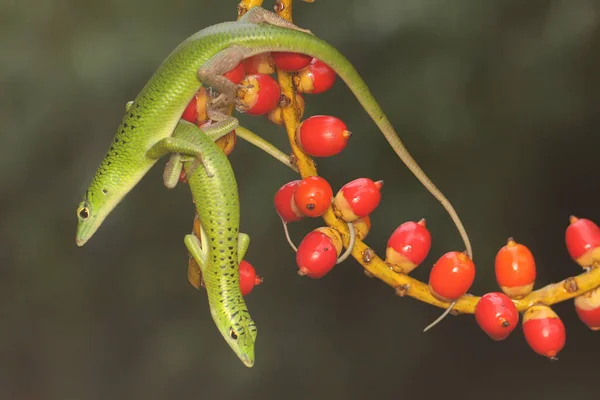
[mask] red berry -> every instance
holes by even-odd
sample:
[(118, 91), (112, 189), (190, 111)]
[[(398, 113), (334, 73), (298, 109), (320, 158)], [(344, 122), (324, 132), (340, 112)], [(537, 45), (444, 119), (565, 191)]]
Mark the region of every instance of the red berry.
[(184, 168), (182, 168), (179, 178), (179, 182), (186, 184), (188, 183), (187, 174)]
[(359, 178), (346, 184), (339, 190), (334, 199), (334, 205), (337, 215), (348, 222), (352, 222), (357, 219), (371, 214), (379, 204), (381, 199), (381, 195), (380, 190), (383, 184), (383, 181), (374, 182), (367, 178)]
[(241, 291), (243, 296), (247, 295), (252, 291), (254, 286), (262, 284), (262, 278), (256, 275), (256, 272), (252, 265), (244, 260), (242, 260), (239, 266), (240, 284)]
[[(283, 120), (282, 108), (279, 104), (277, 107), (272, 110), (267, 114), (267, 118), (272, 122), (278, 125), (283, 125), (284, 121)], [(298, 106), (300, 112), (299, 119), (304, 115), (305, 107), (305, 103), (304, 99), (300, 94), (296, 93), (296, 102)]]
[(600, 288), (596, 288), (596, 289), (576, 297), (574, 301), (576, 312), (580, 319), (591, 329), (595, 331), (600, 330)]
[(313, 157), (327, 157), (335, 155), (341, 152), (346, 146), (351, 135), (343, 121), (336, 117), (323, 115), (316, 115), (308, 118), (300, 123), (296, 130), (296, 141), (303, 151)]
[(205, 124), (210, 121), (208, 117), (207, 108), (207, 104), (212, 100), (208, 91), (206, 87), (201, 87), (199, 91), (195, 94), (197, 106), (196, 104), (197, 113), (196, 123), (200, 128)]
[(310, 64), (295, 75), (293, 79), (298, 92), (305, 93), (316, 94), (324, 92), (330, 89), (334, 84), (336, 76), (335, 72), (327, 65), (321, 61), (316, 59), (313, 59)]
[(305, 217), (298, 209), (294, 200), (294, 193), (301, 180), (295, 180), (280, 187), (276, 193), (274, 198), (274, 202), (277, 213), (284, 222), (291, 222), (300, 220)]
[(565, 344), (566, 338), (566, 333), (565, 328), (562, 322), (555, 312), (549, 307), (545, 305), (534, 305), (526, 310), (523, 316), (523, 330), (525, 338), (530, 347), (537, 353), (552, 359), (556, 359), (557, 354), (561, 351)]
[(370, 218), (369, 216), (365, 216), (353, 222), (353, 225), (355, 229), (356, 235), (356, 237), (360, 240), (364, 240), (368, 234), (370, 230), (371, 224)]
[(311, 176), (302, 180), (298, 185), (294, 193), (294, 200), (300, 212), (306, 216), (315, 218), (324, 214), (331, 204), (333, 197), (332, 188), (326, 180), (317, 176)]
[(185, 109), (181, 117), (181, 119), (182, 119), (195, 124), (197, 121), (198, 112), (197, 109), (197, 102), (196, 95), (194, 95), (192, 99), (188, 104)]
[(468, 291), (474, 281), (475, 275), (475, 266), (472, 260), (464, 253), (453, 251), (445, 254), (438, 260), (430, 271), (429, 284), (432, 294), (441, 300), (446, 301), (452, 301), (458, 299)]
[(236, 131), (234, 130), (214, 142), (223, 150), (224, 154), (228, 156), (234, 150), (237, 140), (237, 138)]
[[(240, 282), (240, 288), (244, 297), (252, 291), (253, 287), (262, 283), (262, 278), (256, 275), (256, 272), (251, 264), (243, 260), (242, 260), (239, 266)], [(188, 264), (188, 279), (192, 285), (198, 289), (204, 286), (204, 283), (202, 279), (202, 274), (200, 269), (194, 258), (190, 256)], [(197, 213), (194, 218), (193, 228), (193, 232), (199, 239), (201, 236), (200, 232), (201, 228), (201, 224)]]
[(410, 272), (423, 262), (429, 253), (431, 246), (431, 235), (427, 228), (425, 219), (422, 219), (418, 222), (409, 221), (402, 224), (394, 231), (388, 240), (386, 252), (386, 262), (394, 271), (406, 274)]
[(534, 258), (531, 252), (525, 245), (516, 243), (512, 238), (509, 238), (506, 245), (500, 249), (495, 258), (495, 272), (497, 281), (504, 293), (513, 298), (521, 298), (529, 294), (533, 288), (536, 275), (536, 266)]
[(331, 228), (319, 228), (306, 235), (298, 247), (296, 255), (296, 261), (299, 269), (298, 274), (307, 276), (316, 279), (323, 277), (336, 265), (337, 259), (341, 252), (342, 246), (341, 238), (337, 232)]
[(298, 53), (290, 52), (272, 52), (272, 57), (276, 66), (280, 69), (289, 72), (295, 72), (300, 70), (308, 66), (312, 62), (313, 57), (306, 55)]
[(498, 341), (505, 339), (517, 326), (519, 319), (519, 313), (511, 299), (502, 293), (494, 292), (483, 295), (478, 302), (475, 309), (475, 318), (477, 323), (484, 332), (492, 339)]
[(274, 63), (270, 53), (266, 52), (248, 58), (243, 61), (246, 74), (273, 74), (275, 71)]
[(263, 115), (274, 109), (278, 105), (280, 97), (280, 88), (277, 82), (271, 76), (262, 74), (255, 74), (253, 75), (247, 75), (241, 83), (242, 88), (238, 90), (237, 95), (242, 105), (239, 111), (253, 116)]
[(232, 83), (237, 84), (239, 84), (243, 79), (245, 75), (245, 71), (243, 62), (240, 62), (236, 67), (222, 75), (229, 79)]
[(595, 223), (587, 219), (570, 216), (570, 225), (567, 227), (565, 237), (566, 245), (571, 258), (584, 268), (587, 268), (600, 261), (600, 228)]

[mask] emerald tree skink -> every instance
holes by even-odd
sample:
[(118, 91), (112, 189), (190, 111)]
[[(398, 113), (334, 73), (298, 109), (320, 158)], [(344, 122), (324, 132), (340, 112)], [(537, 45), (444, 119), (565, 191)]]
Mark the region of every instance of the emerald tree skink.
[(105, 218), (155, 163), (157, 159), (148, 156), (148, 150), (155, 147), (167, 152), (184, 153), (188, 150), (182, 141), (167, 140), (171, 135), (185, 107), (202, 84), (212, 86), (221, 92), (229, 102), (234, 101), (235, 86), (221, 75), (233, 68), (244, 58), (267, 51), (283, 51), (303, 53), (319, 59), (329, 65), (348, 86), (384, 135), (396, 153), (411, 171), (440, 202), (448, 212), (460, 233), (468, 253), (472, 256), (471, 245), (461, 221), (451, 204), (426, 175), (411, 156), (399, 138), (392, 125), (371, 93), (366, 84), (348, 60), (336, 49), (324, 41), (300, 29), (271, 12), (255, 6), (238, 21), (221, 23), (202, 30), (185, 40), (169, 55), (136, 98), (124, 118), (107, 154), (98, 169), (77, 211), (78, 223), (76, 242), (81, 247), (94, 234)]
[[(186, 235), (185, 240), (186, 247), (200, 267), (208, 298), (210, 311), (216, 326), (226, 341), (246, 366), (252, 367), (254, 363), (254, 345), (257, 334), (257, 328), (250, 316), (240, 289), (239, 279), (239, 264), (244, 256), (249, 244), (249, 236), (239, 232), (240, 211), (236, 179), (227, 157), (211, 138), (193, 124), (180, 120), (173, 134), (173, 138), (184, 140), (190, 143), (200, 152), (203, 166), (194, 167), (197, 158), (175, 158), (170, 161), (183, 164), (188, 176), (188, 182), (201, 224), (201, 241), (193, 234)], [(221, 129), (221, 136), (231, 130), (227, 125), (219, 128), (211, 128), (213, 135)], [(179, 171), (177, 166), (167, 171)], [(175, 172), (173, 176), (179, 177), (179, 173)]]

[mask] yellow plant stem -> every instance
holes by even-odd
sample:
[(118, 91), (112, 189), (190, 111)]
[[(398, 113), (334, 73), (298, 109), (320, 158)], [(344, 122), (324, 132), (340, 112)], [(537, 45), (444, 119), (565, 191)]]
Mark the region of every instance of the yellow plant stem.
[(238, 19), (242, 16), (250, 9), (253, 7), (258, 6), (262, 6), (263, 0), (241, 0), (239, 4), (238, 5)]

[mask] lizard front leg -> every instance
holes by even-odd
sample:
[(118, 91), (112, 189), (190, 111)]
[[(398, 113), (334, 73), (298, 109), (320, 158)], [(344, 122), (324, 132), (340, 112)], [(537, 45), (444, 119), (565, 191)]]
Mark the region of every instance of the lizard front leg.
[(184, 237), (184, 243), (189, 253), (193, 258), (196, 262), (201, 271), (204, 269), (208, 255), (206, 251), (203, 250), (200, 240), (197, 236), (193, 234), (189, 234)]
[[(203, 286), (202, 275), (202, 271), (205, 265), (200, 265), (196, 259), (199, 258), (206, 259), (207, 256), (205, 256), (202, 247), (201, 241), (198, 241), (201, 251), (197, 258), (193, 257), (190, 253), (190, 258), (188, 261), (188, 280), (193, 287), (199, 289)], [(238, 240), (238, 265), (242, 262), (248, 248), (250, 239), (248, 235), (243, 233), (239, 233)]]
[[(227, 134), (237, 127), (239, 122), (236, 118), (223, 114), (212, 112), (210, 114), (211, 118), (214, 117), (217, 122), (210, 126), (205, 128), (199, 128), (202, 132), (215, 141)], [(165, 166), (163, 174), (163, 182), (166, 187), (170, 189), (176, 187), (183, 167), (183, 163), (189, 161), (189, 159), (183, 158), (181, 153), (173, 153)], [(188, 122), (179, 122), (172, 135), (175, 137), (181, 136), (178, 131), (179, 124), (186, 123)], [(195, 168), (194, 167), (187, 172), (189, 176)]]

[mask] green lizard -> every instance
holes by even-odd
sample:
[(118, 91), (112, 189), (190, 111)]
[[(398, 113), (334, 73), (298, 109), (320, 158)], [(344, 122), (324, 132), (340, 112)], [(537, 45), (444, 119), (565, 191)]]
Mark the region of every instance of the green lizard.
[(76, 241), (79, 246), (83, 246), (97, 230), (107, 216), (158, 160), (148, 155), (148, 150), (156, 148), (155, 155), (174, 153), (193, 155), (195, 151), (183, 140), (170, 137), (183, 111), (197, 90), (204, 84), (217, 89), (229, 104), (234, 101), (236, 86), (221, 75), (233, 68), (243, 59), (259, 53), (271, 51), (284, 51), (302, 53), (318, 58), (330, 66), (348, 86), (387, 139), (393, 149), (410, 170), (446, 209), (459, 231), (469, 255), (472, 256), (471, 246), (466, 232), (454, 208), (412, 158), (363, 80), (348, 60), (331, 45), (272, 13), (255, 6), (238, 21), (221, 23), (201, 30), (184, 41), (169, 55), (135, 99), (124, 117), (108, 152), (99, 167), (77, 211), (78, 219)]
[(200, 267), (209, 302), (210, 312), (218, 329), (226, 341), (246, 366), (252, 367), (254, 363), (254, 345), (257, 334), (257, 328), (250, 316), (242, 295), (239, 283), (239, 264), (244, 256), (249, 244), (249, 236), (239, 232), (240, 212), (237, 185), (234, 174), (227, 157), (206, 132), (212, 136), (225, 134), (231, 130), (231, 126), (211, 127), (204, 132), (195, 125), (181, 120), (173, 133), (172, 137), (192, 143), (201, 153), (203, 168), (195, 168), (196, 158), (172, 158), (170, 162), (177, 163), (171, 168), (166, 168), (165, 181), (179, 178), (179, 166), (183, 165), (188, 176), (188, 181), (197, 212), (201, 222), (201, 241), (193, 233), (185, 236), (185, 245)]

